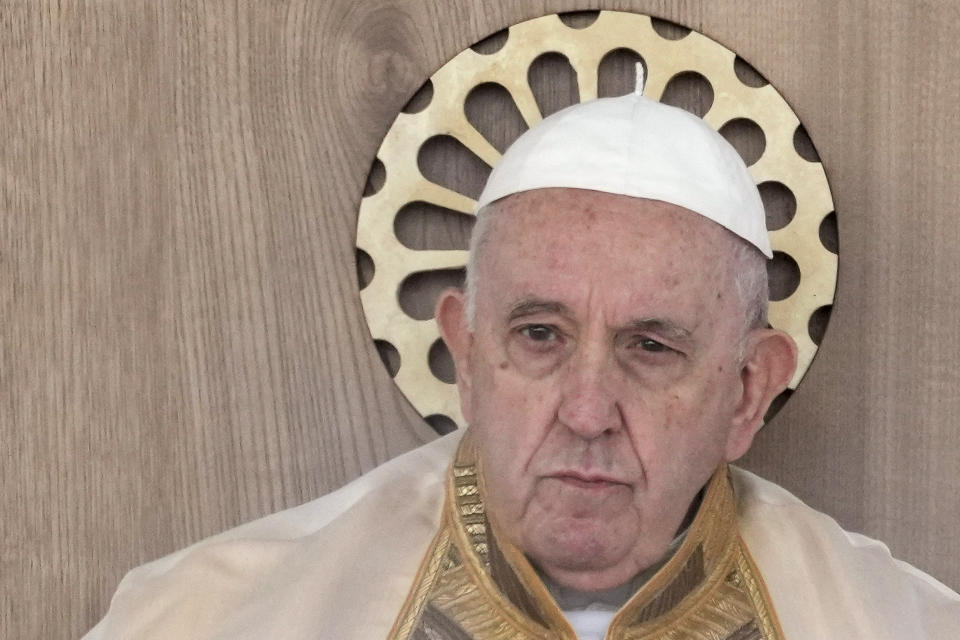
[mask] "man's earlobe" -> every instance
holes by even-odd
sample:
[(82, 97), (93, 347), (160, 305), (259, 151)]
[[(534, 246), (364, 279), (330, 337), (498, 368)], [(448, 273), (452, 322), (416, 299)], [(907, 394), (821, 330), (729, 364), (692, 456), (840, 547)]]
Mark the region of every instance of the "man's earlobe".
[(462, 413), (469, 424), (470, 419), (470, 391), (469, 360), (473, 336), (470, 330), (464, 293), (457, 289), (447, 289), (441, 293), (436, 304), (435, 317), (440, 333), (453, 359), (456, 371), (456, 377), (461, 403)]
[(797, 348), (792, 338), (782, 331), (771, 329), (759, 329), (753, 331), (747, 340), (745, 359), (741, 366), (742, 393), (727, 440), (726, 461), (733, 461), (745, 454), (763, 423), (764, 416), (774, 398), (787, 387), (795, 371), (797, 362)]

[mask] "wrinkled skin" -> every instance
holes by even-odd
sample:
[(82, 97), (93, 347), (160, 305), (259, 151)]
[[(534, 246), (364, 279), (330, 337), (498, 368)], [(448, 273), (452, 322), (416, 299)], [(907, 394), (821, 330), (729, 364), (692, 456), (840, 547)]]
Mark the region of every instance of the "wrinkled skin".
[(586, 591), (606, 589), (622, 584), (659, 559), (677, 533), (694, 498), (720, 463), (738, 458), (747, 450), (772, 398), (787, 384), (795, 366), (796, 350), (790, 338), (775, 330), (745, 328), (745, 308), (733, 284), (730, 234), (715, 223), (675, 205), (583, 190), (543, 189), (511, 196), (498, 203), (477, 268), (478, 283), (473, 332), (469, 330), (462, 293), (446, 291), (438, 304), (438, 323), (455, 360), (463, 410), (477, 443), (487, 492), (487, 510), (498, 532), (520, 547), (539, 568), (562, 585)]

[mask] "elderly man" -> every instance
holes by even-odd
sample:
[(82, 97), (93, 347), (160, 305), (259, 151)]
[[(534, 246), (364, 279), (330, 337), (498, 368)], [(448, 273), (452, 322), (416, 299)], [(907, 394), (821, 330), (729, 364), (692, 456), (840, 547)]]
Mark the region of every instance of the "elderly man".
[(437, 322), (455, 360), (462, 407), (470, 427), (386, 464), (329, 497), (249, 524), (134, 571), (122, 582), (108, 615), (88, 638), (390, 638), (420, 640), (510, 638), (911, 639), (960, 637), (960, 597), (928, 576), (891, 558), (883, 545), (845, 531), (783, 490), (727, 464), (746, 452), (771, 401), (789, 383), (797, 353), (790, 337), (767, 326), (765, 257), (771, 255), (758, 193), (737, 153), (696, 117), (636, 95), (579, 105), (556, 114), (521, 137), (494, 172), (480, 200), (466, 291), (447, 291), (437, 303)]

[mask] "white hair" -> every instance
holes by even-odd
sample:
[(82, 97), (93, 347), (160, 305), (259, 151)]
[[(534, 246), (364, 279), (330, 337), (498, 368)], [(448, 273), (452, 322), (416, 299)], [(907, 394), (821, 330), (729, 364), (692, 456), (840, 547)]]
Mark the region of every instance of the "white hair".
[(478, 285), (479, 258), (488, 238), (489, 221), (497, 207), (498, 202), (494, 202), (481, 208), (476, 212), (474, 225), (471, 232), (465, 279), (466, 312), (468, 323), (468, 327), (471, 332), (475, 329), (477, 289)]
[[(765, 256), (755, 246), (724, 228), (731, 245), (732, 254), (729, 263), (733, 271), (734, 284), (740, 301), (745, 311), (744, 336), (749, 330), (768, 326), (768, 280)], [(476, 220), (471, 234), (465, 284), (466, 311), (469, 330), (475, 329), (477, 291), (479, 279), (479, 263), (488, 240), (491, 217), (498, 211), (503, 200), (499, 200), (482, 207), (476, 214)]]

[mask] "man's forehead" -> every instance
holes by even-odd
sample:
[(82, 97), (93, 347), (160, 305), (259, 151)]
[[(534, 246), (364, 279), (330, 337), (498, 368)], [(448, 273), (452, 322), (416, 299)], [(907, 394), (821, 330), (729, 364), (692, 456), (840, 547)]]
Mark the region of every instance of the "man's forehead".
[(662, 327), (672, 326), (677, 333), (694, 331), (706, 306), (720, 307), (732, 284), (726, 274), (736, 239), (728, 231), (701, 216), (676, 205), (657, 201), (580, 189), (552, 188), (514, 194), (494, 204), (489, 223), (493, 226), (483, 244), (483, 256), (476, 265), (484, 272), (477, 280), (477, 294), (495, 304), (487, 310), (504, 322), (523, 315), (553, 313), (582, 319), (591, 306), (602, 311), (605, 323), (613, 327), (626, 327), (646, 320), (659, 319)]
[(554, 187), (528, 191), (510, 195), (490, 205), (481, 215), (492, 216), (500, 227), (515, 233), (522, 229), (528, 239), (537, 239), (537, 229), (552, 222), (570, 225), (567, 236), (572, 239), (595, 231), (608, 232), (616, 230), (622, 233), (640, 232), (645, 234), (664, 226), (682, 232), (684, 238), (695, 239), (702, 237), (713, 243), (730, 234), (718, 224), (678, 205), (657, 200), (576, 188)]

